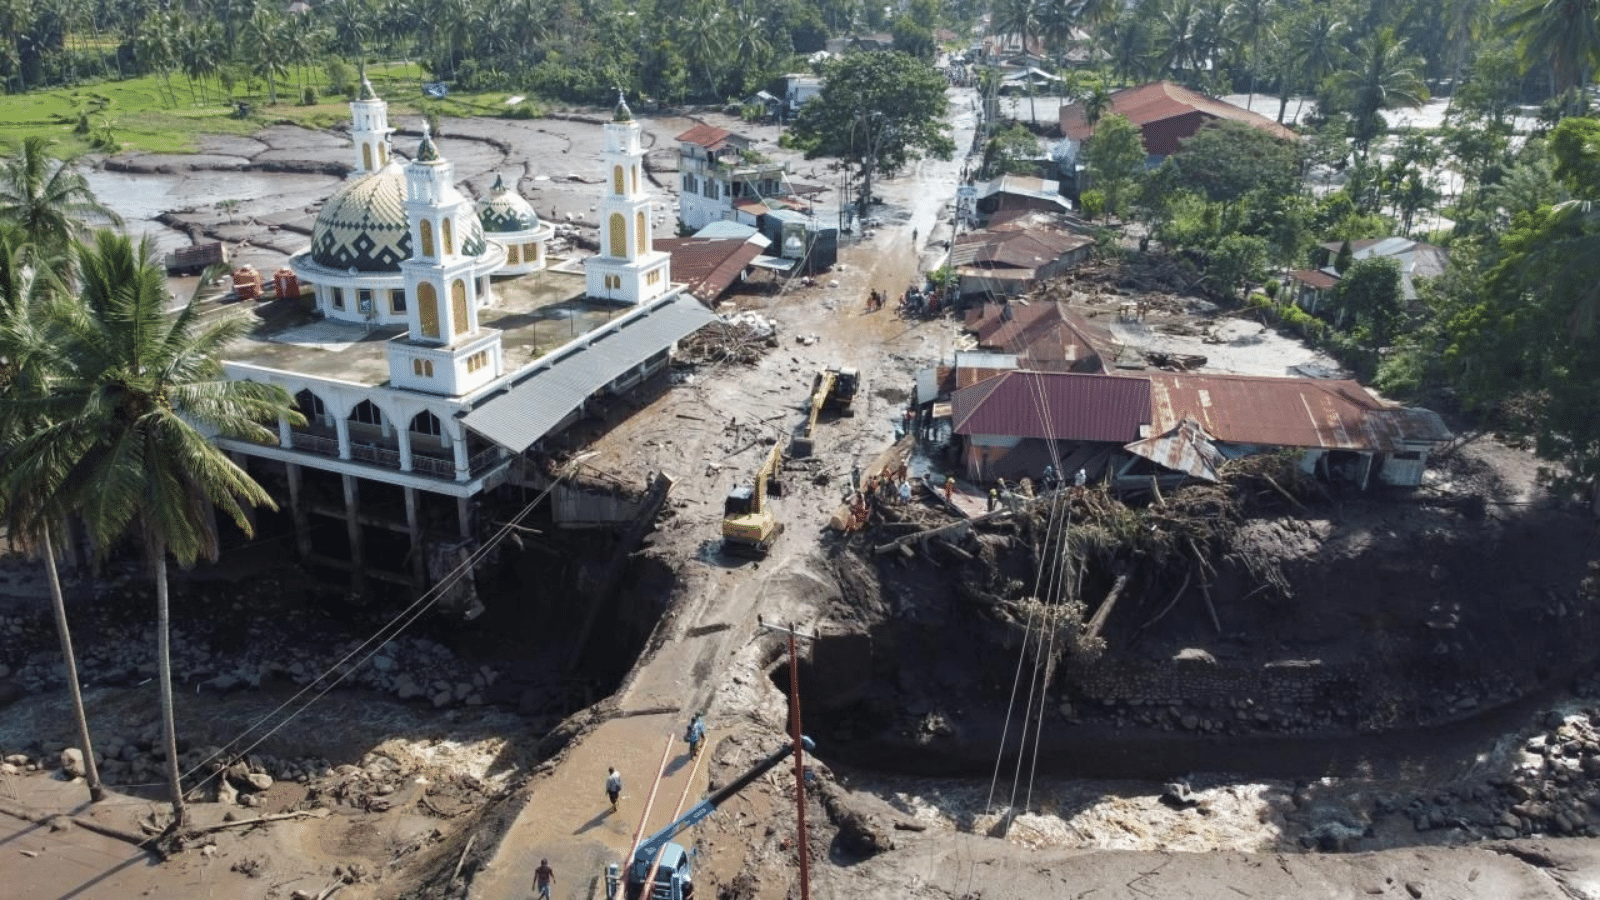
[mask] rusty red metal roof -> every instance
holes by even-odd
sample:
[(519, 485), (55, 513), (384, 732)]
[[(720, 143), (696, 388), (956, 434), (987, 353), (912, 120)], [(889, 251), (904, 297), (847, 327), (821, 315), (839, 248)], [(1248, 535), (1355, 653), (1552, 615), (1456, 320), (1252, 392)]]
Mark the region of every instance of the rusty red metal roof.
[(704, 302), (711, 303), (732, 285), (751, 261), (761, 254), (769, 242), (765, 239), (755, 242), (746, 239), (730, 238), (671, 238), (652, 241), (654, 249), (668, 252), (671, 256), (671, 274), (674, 281), (686, 284), (689, 293)]
[(1396, 452), (1410, 443), (1447, 441), (1451, 435), (1437, 414), (1427, 410), (1402, 408), (1383, 403), (1354, 380), (1344, 380), (1153, 372), (1139, 376), (1150, 384), (1152, 431), (1163, 435), (1175, 429), (1186, 419), (1191, 419), (1216, 440), (1224, 443), (1316, 449)]
[[(1176, 152), (1182, 139), (1193, 135), (1207, 120), (1224, 119), (1242, 122), (1286, 140), (1298, 140), (1298, 134), (1271, 119), (1225, 101), (1209, 97), (1169, 81), (1159, 81), (1113, 92), (1109, 106), (1103, 114), (1118, 114), (1127, 118), (1141, 130), (1147, 152), (1157, 155), (1166, 155)], [(1094, 133), (1084, 106), (1080, 103), (1063, 106), (1058, 114), (1061, 134), (1081, 142)]]
[(1015, 302), (1008, 304), (988, 303), (967, 313), (967, 329), (976, 333), (979, 347), (1017, 354), (1021, 368), (1036, 370), (1070, 369), (1076, 371), (1104, 372), (1108, 367), (1105, 362), (1107, 355), (1114, 355), (1115, 341), (1110, 331), (1060, 302), (1024, 303)]
[(1209, 482), (1219, 482), (1217, 470), (1225, 459), (1200, 425), (1191, 419), (1186, 418), (1170, 431), (1125, 445), (1124, 449), (1133, 454), (1150, 460), (1170, 470), (1182, 472)]
[(1150, 385), (1142, 379), (1077, 373), (1048, 373), (1011, 371), (952, 393), (952, 422), (954, 433), (994, 435), (1063, 440), (1127, 443), (1141, 438), (1141, 429), (1150, 422)]
[(677, 136), (676, 141), (694, 144), (710, 150), (720, 149), (734, 133), (727, 130), (707, 124), (698, 124)]
[(1294, 270), (1290, 276), (1293, 280), (1303, 283), (1314, 289), (1325, 290), (1334, 286), (1337, 282), (1339, 276), (1314, 269)]

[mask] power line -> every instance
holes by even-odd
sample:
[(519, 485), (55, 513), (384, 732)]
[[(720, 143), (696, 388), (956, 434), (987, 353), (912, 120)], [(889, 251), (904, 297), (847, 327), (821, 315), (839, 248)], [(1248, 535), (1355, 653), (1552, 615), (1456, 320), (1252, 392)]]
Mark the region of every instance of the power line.
[[(329, 692), (430, 609), (452, 587), (467, 576), (476, 565), (499, 545), (576, 466), (575, 462), (563, 468), (545, 488), (478, 548), (408, 606), (285, 701), (222, 746), (231, 746), (243, 740), (331, 676), (332, 680), (301, 707), (295, 710), (244, 749), (235, 753), (235, 757), (245, 756)], [(181, 776), (180, 783), (224, 755), (225, 751), (219, 751), (206, 757)], [(343, 672), (338, 669), (375, 642), (376, 644)], [(195, 784), (195, 788), (202, 787), (221, 772), (212, 772)]]

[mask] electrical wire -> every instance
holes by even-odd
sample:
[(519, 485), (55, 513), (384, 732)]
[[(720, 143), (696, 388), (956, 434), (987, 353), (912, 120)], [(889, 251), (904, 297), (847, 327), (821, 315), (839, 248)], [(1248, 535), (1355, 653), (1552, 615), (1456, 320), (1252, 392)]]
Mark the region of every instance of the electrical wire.
[[(327, 668), (293, 695), (222, 746), (226, 748), (243, 740), (314, 689), (317, 684), (334, 676), (324, 688), (243, 750), (232, 754), (236, 758), (245, 756), (329, 692), (430, 609), (450, 589), (462, 580), (517, 527), (552, 490), (575, 469), (576, 464), (569, 464), (530, 502), (452, 570), (369, 637)], [(221, 749), (192, 766), (179, 780), (188, 779), (225, 754)], [(338, 669), (375, 642), (379, 642), (341, 673)], [(211, 773), (195, 784), (194, 788), (202, 787), (221, 773)]]

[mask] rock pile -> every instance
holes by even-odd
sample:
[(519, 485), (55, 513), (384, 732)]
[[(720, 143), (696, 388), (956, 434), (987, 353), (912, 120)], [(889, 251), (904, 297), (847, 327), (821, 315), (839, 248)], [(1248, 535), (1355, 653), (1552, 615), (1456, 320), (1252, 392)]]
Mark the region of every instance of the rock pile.
[[(485, 665), (473, 670), (443, 645), (423, 637), (401, 637), (384, 646), (363, 663), (367, 650), (357, 638), (333, 644), (308, 638), (306, 615), (290, 612), (287, 623), (256, 616), (242, 624), (249, 637), (243, 649), (223, 649), (219, 644), (229, 643), (220, 626), (173, 627), (171, 644), (175, 688), (224, 692), (260, 686), (277, 678), (302, 686), (339, 680), (343, 685), (369, 688), (394, 694), (400, 699), (427, 702), (437, 708), (483, 705), (487, 689), (497, 681), (499, 673)], [(86, 686), (123, 686), (136, 684), (157, 675), (156, 636), (153, 626), (107, 621), (97, 606), (84, 633), (97, 633), (95, 641), (78, 641), (79, 678)], [(0, 617), (0, 630), (10, 651), (0, 658), (0, 676), (28, 693), (59, 690), (66, 677), (51, 619), (41, 611), (40, 615)], [(241, 624), (234, 618), (227, 627), (238, 628)], [(334, 665), (349, 655), (349, 662)]]

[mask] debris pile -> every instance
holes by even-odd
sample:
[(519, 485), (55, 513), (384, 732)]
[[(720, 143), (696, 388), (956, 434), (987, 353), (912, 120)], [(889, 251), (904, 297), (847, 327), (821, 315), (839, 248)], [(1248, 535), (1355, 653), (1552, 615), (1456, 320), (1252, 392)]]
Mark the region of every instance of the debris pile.
[(682, 340), (679, 349), (679, 360), (690, 364), (703, 365), (731, 364), (752, 365), (757, 363), (768, 350), (778, 345), (778, 330), (775, 321), (752, 312), (742, 312), (710, 323)]

